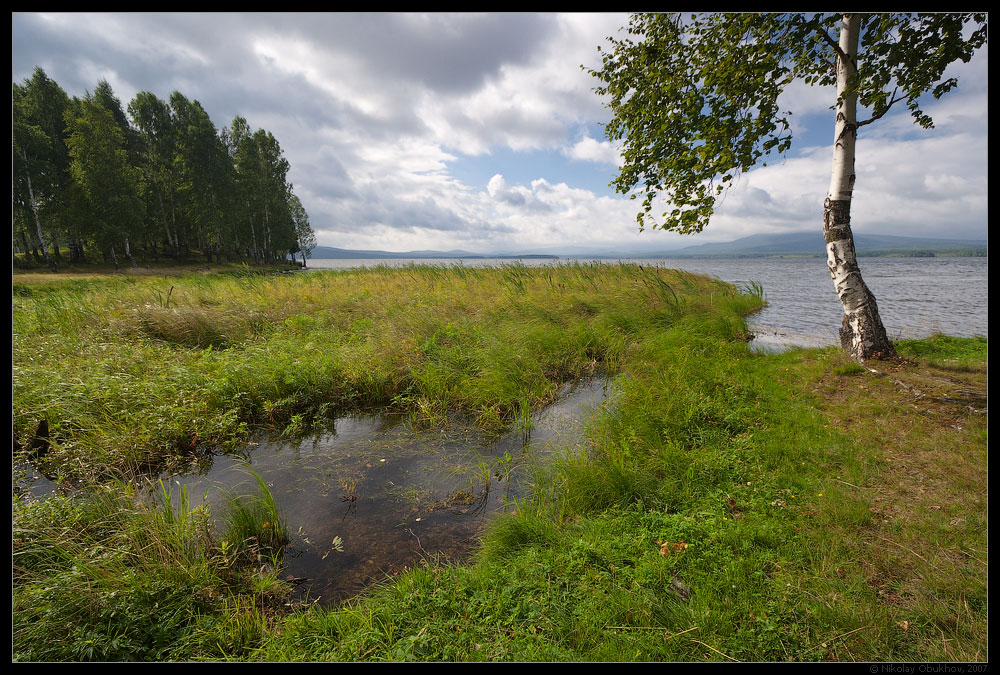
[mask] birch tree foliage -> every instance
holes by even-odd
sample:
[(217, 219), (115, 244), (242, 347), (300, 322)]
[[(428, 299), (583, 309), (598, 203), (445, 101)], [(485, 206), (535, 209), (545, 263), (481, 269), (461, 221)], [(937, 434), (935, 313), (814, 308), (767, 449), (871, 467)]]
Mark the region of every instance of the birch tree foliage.
[(291, 186), (286, 182), (290, 167), (275, 136), (264, 130), (253, 131), (243, 117), (236, 117), (231, 128), (219, 133), (202, 104), (175, 91), (166, 102), (151, 92), (139, 92), (125, 110), (106, 79), (82, 99), (70, 97), (38, 67), (31, 76), (12, 88), (12, 222), (15, 247), (41, 261), (39, 249), (53, 272), (60, 257), (59, 241), (70, 245), (70, 262), (84, 262), (84, 247), (95, 246), (116, 260), (115, 247), (131, 258), (130, 249), (154, 252), (161, 241), (179, 258), (199, 249), (208, 258), (242, 259), (252, 253), (254, 260), (277, 260), (307, 238), (308, 221), (303, 209), (293, 217), (290, 205)]
[(71, 158), (70, 170), (74, 179), (81, 189), (100, 229), (93, 234), (103, 246), (115, 246), (126, 242), (145, 215), (144, 190), (139, 171), (130, 164), (126, 137), (117, 123), (112, 112), (92, 99), (81, 101), (78, 115), (67, 113), (68, 144)]
[[(617, 191), (643, 200), (637, 219), (639, 226), (688, 233), (700, 232), (709, 222), (716, 200), (739, 174), (759, 165), (769, 154), (785, 154), (791, 147), (790, 111), (779, 109), (779, 94), (796, 79), (812, 85), (836, 85), (836, 61), (840, 53), (835, 33), (841, 14), (724, 14), (633, 14), (623, 38), (608, 38), (610, 49), (601, 49), (602, 67), (587, 70), (602, 83), (594, 91), (608, 98), (612, 118), (605, 131), (609, 140), (622, 143), (623, 165), (613, 183)], [(986, 39), (986, 14), (870, 14), (862, 16), (860, 49), (849, 89), (871, 116), (858, 122), (854, 131), (884, 116), (895, 105), (906, 107), (917, 124), (928, 129), (934, 122), (921, 106), (929, 93), (936, 100), (958, 85), (956, 78), (943, 78), (946, 67), (958, 59), (966, 63)]]

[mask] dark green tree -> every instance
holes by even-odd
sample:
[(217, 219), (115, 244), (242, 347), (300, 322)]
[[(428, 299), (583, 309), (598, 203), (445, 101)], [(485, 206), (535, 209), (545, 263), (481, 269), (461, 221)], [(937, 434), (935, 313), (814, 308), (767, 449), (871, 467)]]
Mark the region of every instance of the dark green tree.
[(294, 224), (289, 209), (289, 197), (290, 187), (287, 182), (287, 175), (290, 168), (278, 142), (272, 134), (262, 129), (252, 131), (244, 118), (236, 117), (228, 133), (235, 170), (235, 179), (238, 202), (247, 215), (255, 262), (260, 256), (267, 262), (283, 256), (295, 242)]
[[(151, 221), (158, 222), (159, 226), (154, 228), (150, 222), (149, 232), (162, 232), (175, 257), (180, 255), (179, 240), (176, 231), (176, 198), (177, 186), (180, 182), (174, 162), (177, 151), (177, 128), (169, 105), (150, 92), (139, 92), (129, 105), (128, 110), (138, 135), (140, 146), (140, 158), (139, 165), (147, 190), (147, 218)], [(154, 247), (154, 255), (156, 237), (151, 236)]]
[(70, 102), (64, 91), (38, 67), (22, 85), (14, 84), (12, 97), (13, 183), (14, 207), (24, 209), (31, 217), (35, 239), (50, 269), (55, 271), (55, 262), (47, 247), (46, 230), (58, 256), (58, 231), (64, 223), (66, 192), (70, 182), (68, 153), (65, 141), (63, 116)]
[[(958, 85), (955, 78), (944, 78), (945, 67), (957, 60), (967, 62), (986, 39), (986, 14), (636, 14), (631, 18), (625, 39), (608, 38), (612, 48), (603, 52), (601, 68), (588, 71), (601, 81), (596, 93), (608, 97), (612, 118), (605, 131), (609, 139), (623, 144), (623, 165), (613, 183), (619, 192), (643, 199), (637, 218), (641, 230), (646, 226), (686, 233), (699, 232), (707, 225), (719, 197), (734, 178), (756, 166), (770, 153), (784, 153), (792, 146), (789, 112), (780, 110), (777, 97), (793, 81), (835, 86), (834, 172), (824, 208), (824, 228), (830, 272), (845, 312), (840, 334), (842, 347), (858, 360), (896, 354), (881, 322), (874, 297), (862, 280), (856, 258), (850, 223), (850, 208), (855, 179), (854, 150), (858, 129), (879, 119), (898, 103), (906, 107), (920, 127), (933, 126), (922, 106), (927, 93), (937, 99)], [(859, 103), (871, 113), (869, 118), (859, 122), (856, 112)], [(659, 221), (653, 211), (663, 208)]]
[(71, 172), (93, 216), (93, 237), (101, 249), (109, 250), (117, 268), (116, 246), (122, 245), (131, 260), (130, 245), (145, 214), (145, 203), (140, 171), (130, 163), (126, 138), (111, 111), (88, 96), (81, 103), (77, 114), (67, 112), (67, 127), (70, 133), (68, 143), (71, 159)]
[(186, 221), (191, 228), (200, 248), (212, 259), (212, 251), (219, 250), (227, 228), (223, 210), (225, 193), (231, 180), (231, 163), (224, 144), (209, 116), (198, 101), (190, 101), (179, 92), (171, 94), (170, 104), (174, 114), (177, 134), (176, 155), (174, 161), (179, 174), (179, 189), (184, 198)]
[(257, 149), (256, 155), (259, 163), (256, 173), (258, 183), (259, 207), (262, 216), (264, 243), (267, 261), (271, 261), (279, 251), (282, 256), (294, 240), (293, 226), (288, 211), (288, 193), (287, 174), (290, 167), (275, 137), (270, 132), (260, 129), (253, 134), (253, 141)]
[(258, 182), (256, 178), (260, 164), (256, 145), (253, 141), (253, 133), (245, 118), (237, 116), (233, 121), (227, 135), (229, 152), (234, 168), (237, 208), (243, 216), (238, 221), (243, 224), (241, 230), (241, 240), (251, 244), (251, 255), (255, 262), (259, 262), (260, 252), (257, 234), (257, 224), (255, 220)]
[(307, 258), (317, 244), (315, 234), (310, 225), (308, 215), (298, 197), (290, 189), (288, 203), (289, 212), (292, 219), (296, 239), (295, 244), (295, 250), (291, 251), (294, 261), (294, 253), (299, 252), (302, 257), (302, 267), (307, 268)]
[[(126, 165), (138, 170), (143, 161), (142, 143), (139, 134), (130, 124), (119, 98), (115, 95), (111, 86), (105, 79), (101, 79), (92, 93), (85, 97), (87, 101), (106, 110), (111, 116), (121, 135), (126, 156)], [(147, 234), (146, 219), (144, 217), (137, 221), (132, 221), (127, 231), (120, 232), (122, 245), (131, 265), (135, 268), (135, 262), (131, 247), (132, 242), (144, 240)], [(97, 217), (109, 225), (106, 214), (99, 212)], [(95, 203), (91, 195), (88, 199), (91, 204)], [(137, 175), (141, 178), (141, 170)], [(113, 246), (111, 252), (114, 257)]]

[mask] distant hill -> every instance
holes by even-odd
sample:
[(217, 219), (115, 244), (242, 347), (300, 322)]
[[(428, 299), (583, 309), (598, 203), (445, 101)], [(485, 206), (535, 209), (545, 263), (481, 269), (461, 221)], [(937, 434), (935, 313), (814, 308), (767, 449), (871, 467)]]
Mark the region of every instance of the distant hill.
[[(661, 249), (632, 250), (575, 246), (554, 246), (520, 252), (498, 252), (477, 253), (461, 250), (421, 250), (402, 252), (392, 252), (377, 250), (354, 250), (323, 246), (315, 246), (310, 257), (316, 259), (464, 259), (491, 258), (514, 259), (573, 257), (584, 258), (649, 258), (706, 257), (826, 256), (823, 232), (810, 230), (802, 232), (754, 235), (723, 243), (709, 243), (665, 250)], [(987, 240), (961, 240), (937, 238), (924, 238), (869, 234), (855, 234), (855, 247), (859, 256), (895, 256), (972, 255), (983, 256), (987, 254)]]
[(409, 258), (445, 258), (468, 257), (483, 257), (483, 256), (465, 251), (457, 250), (444, 252), (440, 251), (425, 251), (391, 252), (376, 250), (353, 250), (324, 246), (316, 246), (311, 253), (310, 258), (323, 259), (386, 259)]
[[(710, 243), (671, 250), (663, 253), (662, 257), (743, 256), (826, 256), (825, 244), (822, 232), (810, 231), (784, 234), (759, 234), (724, 243)], [(963, 240), (908, 237), (889, 235), (855, 234), (855, 247), (858, 255), (867, 256), (907, 255), (919, 256), (940, 254), (951, 255), (986, 255), (987, 242), (983, 240)]]
[(353, 250), (324, 246), (316, 246), (309, 257), (315, 259), (461, 259), (492, 258), (557, 258), (557, 255), (531, 254), (488, 254), (474, 253), (462, 250), (439, 251), (433, 250), (420, 250), (404, 252), (392, 252), (376, 250)]

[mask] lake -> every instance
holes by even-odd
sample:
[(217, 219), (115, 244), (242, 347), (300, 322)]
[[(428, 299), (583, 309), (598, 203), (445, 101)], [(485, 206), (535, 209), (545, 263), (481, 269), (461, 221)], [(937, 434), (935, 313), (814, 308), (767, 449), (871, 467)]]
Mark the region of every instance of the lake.
[[(876, 297), (883, 322), (891, 339), (923, 338), (936, 333), (967, 337), (988, 335), (988, 258), (959, 257), (907, 258), (862, 258), (858, 260), (865, 281)], [(798, 346), (839, 345), (838, 331), (844, 314), (823, 258), (706, 258), (622, 259), (623, 262), (680, 269), (707, 274), (742, 287), (754, 281), (763, 287), (769, 306), (749, 319), (751, 329), (757, 337), (754, 347), (768, 351), (776, 351)], [(478, 258), (469, 260), (447, 259), (316, 259), (308, 261), (311, 269), (337, 269), (381, 265), (397, 266), (411, 264), (494, 266), (519, 262), (511, 259)], [(590, 259), (561, 258), (554, 259), (524, 259), (521, 264), (532, 266), (586, 262)], [(607, 259), (599, 262), (611, 263), (619, 261)]]

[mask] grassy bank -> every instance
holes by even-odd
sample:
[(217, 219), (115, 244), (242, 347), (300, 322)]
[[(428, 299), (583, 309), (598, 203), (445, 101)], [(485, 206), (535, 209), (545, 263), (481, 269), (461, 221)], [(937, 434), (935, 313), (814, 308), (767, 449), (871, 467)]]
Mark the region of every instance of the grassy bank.
[[(693, 275), (627, 266), (511, 267), (495, 270), (420, 268), (360, 270), (277, 277), (245, 276), (137, 281), (101, 279), (63, 284), (14, 284), (14, 420), (21, 442), (28, 445), (38, 419), (47, 419), (51, 431), (50, 468), (75, 476), (109, 474), (128, 466), (165, 461), (204, 446), (240, 443), (258, 424), (292, 434), (339, 410), (368, 405), (395, 405), (434, 425), (461, 411), (485, 427), (501, 427), (551, 399), (560, 382), (598, 370), (618, 373), (617, 404), (591, 422), (587, 454), (566, 457), (539, 476), (534, 497), (494, 524), (475, 559), (461, 566), (433, 560), (339, 608), (273, 613), (242, 586), (211, 585), (204, 604), (177, 606), (168, 648), (141, 652), (147, 658), (403, 660), (985, 660), (987, 655), (986, 399), (986, 340), (940, 338), (897, 345), (906, 360), (863, 370), (832, 349), (762, 356), (748, 351), (741, 315), (760, 305), (760, 298)], [(15, 623), (41, 588), (62, 589), (68, 606), (78, 591), (59, 572), (67, 565), (44, 558), (15, 590)], [(65, 636), (57, 658), (124, 658), (117, 652), (80, 653), (82, 633)], [(15, 631), (15, 655), (32, 659), (37, 637)], [(78, 624), (107, 641), (103, 620), (89, 613)], [(33, 534), (47, 518), (29, 514), (17, 528)], [(181, 579), (193, 578), (193, 563), (184, 558), (173, 568)], [(35, 614), (28, 623), (43, 625), (49, 615)], [(135, 632), (148, 625), (134, 612)]]
[(277, 507), (262, 482), (256, 494), (231, 494), (217, 525), (205, 508), (191, 508), (183, 492), (173, 500), (166, 488), (139, 490), (135, 485), (112, 481), (69, 496), (55, 495), (42, 500), (15, 498), (12, 510), (12, 658), (17, 661), (160, 660), (183, 659), (191, 653), (211, 648), (220, 641), (235, 649), (252, 647), (259, 637), (255, 632), (248, 641), (245, 629), (282, 610), (289, 586), (278, 578), (286, 533), (280, 523)]
[[(30, 445), (42, 419), (47, 423), (51, 447), (46, 456), (52, 471), (75, 477), (96, 471), (155, 465), (208, 448), (240, 446), (258, 428), (295, 434), (341, 410), (391, 405), (435, 423), (454, 411), (466, 412), (487, 428), (503, 428), (525, 409), (536, 409), (550, 401), (562, 383), (601, 368), (615, 370), (636, 333), (671, 324), (683, 315), (734, 306), (745, 313), (760, 301), (735, 294), (728, 286), (679, 272), (623, 266), (582, 265), (535, 269), (514, 265), (496, 269), (419, 267), (278, 275), (242, 273), (142, 279), (121, 277), (13, 282), (14, 434), (24, 447)], [(739, 331), (738, 319), (730, 316), (731, 331)]]
[(899, 345), (912, 361), (895, 364), (879, 374), (858, 370), (833, 350), (754, 357), (724, 341), (668, 331), (645, 341), (625, 368), (627, 383), (617, 410), (593, 423), (594, 453), (556, 466), (535, 499), (491, 529), (474, 567), (426, 567), (338, 611), (314, 611), (289, 617), (252, 652), (234, 653), (234, 658), (297, 659), (887, 661), (979, 661), (987, 659), (986, 426), (982, 400), (960, 392), (985, 392), (985, 341), (936, 339)]

